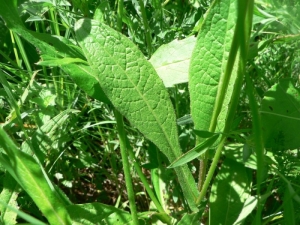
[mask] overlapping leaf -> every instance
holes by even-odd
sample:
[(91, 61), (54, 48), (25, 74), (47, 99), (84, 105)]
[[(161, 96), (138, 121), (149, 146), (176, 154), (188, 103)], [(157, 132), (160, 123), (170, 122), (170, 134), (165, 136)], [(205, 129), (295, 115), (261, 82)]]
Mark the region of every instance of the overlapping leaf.
[(150, 61), (156, 70), (158, 74), (163, 81), (166, 87), (171, 87), (175, 85), (175, 84), (184, 83), (188, 82), (188, 75), (190, 60), (196, 41), (196, 38), (193, 36), (180, 40), (175, 40), (169, 43), (158, 48), (149, 61)]
[(250, 174), (247, 168), (242, 164), (236, 162), (230, 159), (226, 159), (223, 163), (221, 169), (215, 179), (215, 181), (212, 186), (210, 198), (210, 224), (219, 224), (230, 225), (234, 223), (237, 219), (244, 206), (244, 203), (249, 196), (250, 198)]
[[(219, 98), (221, 89), (224, 84), (225, 69), (226, 67), (234, 32), (234, 28), (236, 23), (237, 11), (236, 0), (228, 0), (224, 1), (214, 1), (202, 25), (192, 57), (191, 61), (189, 82), (191, 101), (191, 111), (196, 130), (204, 130), (213, 132), (216, 130), (222, 132), (225, 125), (225, 120), (227, 113), (228, 106), (231, 96), (236, 75), (236, 70), (232, 73), (228, 88), (226, 85), (227, 90), (224, 101)], [(222, 106), (221, 114), (217, 115), (217, 127), (214, 127), (212, 124), (216, 123), (216, 117), (212, 117), (214, 113), (218, 113), (216, 109), (220, 103)]]

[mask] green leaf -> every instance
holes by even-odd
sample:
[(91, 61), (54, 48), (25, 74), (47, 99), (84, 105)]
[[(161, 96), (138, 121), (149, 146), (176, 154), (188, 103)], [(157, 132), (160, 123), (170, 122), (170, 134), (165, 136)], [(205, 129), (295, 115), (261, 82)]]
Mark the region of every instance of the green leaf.
[(189, 214), (185, 214), (182, 218), (177, 224), (178, 225), (199, 225), (200, 223), (201, 218), (202, 214), (198, 212), (197, 213)]
[(284, 213), (284, 224), (288, 225), (292, 225), (296, 224), (295, 216), (296, 214), (294, 213), (296, 213), (294, 209), (293, 199), (292, 194), (288, 188), (287, 188), (284, 193), (283, 207)]
[[(26, 221), (30, 223), (27, 224), (33, 225), (31, 224), (38, 225), (47, 225), (47, 224), (42, 222), (28, 214), (24, 213), (24, 212), (13, 207), (0, 200), (0, 204), (2, 205), (9, 210), (13, 212), (21, 218), (22, 218)], [(9, 223), (4, 222), (5, 225), (11, 225), (13, 224)], [(27, 223), (23, 223), (21, 224), (25, 224)], [(0, 222), (2, 222), (1, 219)], [(19, 222), (18, 224), (20, 224)]]
[(79, 224), (84, 225), (92, 225), (96, 224), (103, 225), (107, 225), (111, 224), (116, 225), (124, 225), (124, 224), (128, 225), (133, 224), (131, 215), (127, 212), (111, 206), (99, 203), (88, 203), (86, 204), (81, 204), (68, 206), (67, 209), (73, 221)]
[(36, 130), (32, 135), (30, 140), (23, 142), (22, 146), (21, 147), (23, 152), (29, 153), (30, 151), (30, 144), (31, 144), (34, 150), (34, 152), (38, 158), (40, 162), (44, 162), (45, 158), (49, 151), (53, 151), (54, 149), (55, 140), (61, 138), (59, 130), (62, 126), (67, 120), (71, 113), (77, 113), (80, 111), (71, 109), (68, 109), (63, 111), (51, 119), (49, 120), (43, 125)]
[(256, 208), (257, 204), (257, 199), (253, 196), (249, 196), (245, 202), (244, 201), (244, 205), (242, 210), (237, 219), (234, 223), (234, 225), (238, 225), (243, 224), (243, 222), (252, 211)]
[(222, 165), (221, 169), (216, 177), (214, 182), (212, 186), (210, 198), (210, 224), (214, 224), (231, 225), (236, 221), (239, 215), (243, 208), (244, 202), (249, 198), (250, 186), (250, 178), (249, 169), (245, 168), (245, 166), (230, 159), (225, 159)]
[[(20, 191), (20, 187), (18, 184), (9, 173), (6, 173), (3, 184), (3, 189), (0, 195), (0, 202), (4, 203), (12, 207), (17, 208), (18, 205), (16, 200)], [(0, 205), (1, 220), (2, 220), (4, 224), (8, 224), (12, 225), (17, 223), (16, 219), (17, 215), (16, 213), (8, 208), (4, 205)]]
[[(91, 71), (97, 79), (106, 95), (116, 108), (137, 128), (165, 154), (170, 161), (173, 161), (181, 155), (181, 150), (179, 144), (174, 110), (167, 91), (152, 66), (134, 44), (126, 37), (107, 26), (97, 21), (88, 19), (81, 19), (75, 25), (75, 33), (86, 57), (91, 67)], [(194, 201), (198, 193), (195, 182), (187, 166), (176, 169), (177, 175), (185, 196), (190, 206), (193, 210), (197, 210)]]
[(280, 150), (295, 149), (300, 147), (300, 141), (299, 137), (300, 129), (300, 90), (294, 87), (290, 79), (284, 79), (270, 88), (265, 94), (265, 96), (262, 102), (261, 109), (260, 114), (261, 112), (262, 129), (265, 147), (269, 148), (273, 148), (275, 150)]
[[(25, 27), (20, 19), (19, 15), (16, 9), (11, 1), (0, 0), (0, 14), (3, 19), (6, 23), (7, 27), (13, 31), (33, 45), (40, 53), (42, 58), (47, 62), (44, 63), (54, 66), (60, 66), (66, 73), (70, 75), (77, 85), (89, 95), (94, 98), (98, 100), (106, 103), (110, 103), (99, 85), (98, 81), (90, 72), (89, 67), (85, 65), (87, 63), (75, 64), (74, 63), (70, 64), (65, 62), (64, 58), (75, 58), (72, 60), (78, 62), (80, 58), (84, 61), (83, 56), (78, 52), (74, 46), (70, 47), (72, 45), (63, 42), (64, 39), (60, 37), (45, 34), (41, 34), (29, 31)], [(45, 43), (46, 40), (50, 44)], [(70, 59), (67, 61), (70, 62)]]
[(216, 141), (219, 137), (219, 134), (216, 134), (202, 142), (186, 153), (181, 156), (169, 165), (168, 168), (174, 168), (185, 164), (200, 156), (206, 152)]
[(196, 38), (193, 36), (180, 40), (175, 40), (167, 44), (160, 46), (152, 56), (150, 60), (149, 60), (152, 64), (156, 70), (158, 74), (163, 81), (166, 87), (171, 87), (176, 84), (188, 82), (188, 75), (190, 60), (196, 41)]
[[(196, 130), (204, 130), (212, 132), (219, 131), (223, 131), (225, 124), (225, 119), (227, 114), (228, 106), (231, 96), (236, 75), (236, 65), (227, 86), (227, 79), (229, 76), (225, 72), (233, 37), (235, 24), (236, 24), (237, 12), (236, 0), (227, 0), (225, 1), (215, 1), (208, 12), (202, 25), (192, 57), (190, 68), (190, 78), (189, 83), (191, 103), (191, 112), (194, 122)], [(225, 98), (223, 97), (224, 93), (226, 93)]]
[(66, 65), (74, 63), (80, 63), (87, 64), (87, 62), (81, 59), (77, 58), (70, 58), (56, 59), (56, 58), (52, 60), (44, 60), (37, 63), (38, 65), (45, 66), (59, 66)]
[(33, 200), (48, 220), (50, 224), (71, 224), (71, 221), (63, 203), (62, 202), (58, 194), (50, 183), (49, 179), (38, 163), (33, 159), (33, 157), (19, 150), (17, 147), (2, 128), (0, 128), (0, 145), (5, 151), (7, 155), (0, 155), (0, 161), (10, 173), (19, 184), (28, 194)]
[(177, 125), (180, 125), (193, 124), (193, 122), (192, 118), (190, 114), (186, 114), (188, 115), (184, 115), (183, 117), (177, 119)]
[(204, 138), (208, 138), (213, 136), (214, 134), (215, 136), (215, 133), (207, 131), (199, 130), (194, 130), (194, 133), (199, 137)]

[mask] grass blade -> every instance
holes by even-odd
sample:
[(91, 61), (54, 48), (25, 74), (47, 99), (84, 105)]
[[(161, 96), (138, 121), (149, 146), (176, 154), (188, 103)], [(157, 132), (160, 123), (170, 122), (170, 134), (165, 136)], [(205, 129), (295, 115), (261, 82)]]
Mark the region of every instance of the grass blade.
[(67, 224), (71, 224), (71, 221), (67, 212), (65, 208), (65, 205), (61, 203), (61, 199), (56, 192), (53, 186), (49, 186), (50, 181), (37, 162), (29, 155), (19, 150), (17, 147), (2, 128), (0, 128), (0, 145), (5, 151), (7, 155), (2, 155), (0, 159), (1, 163), (3, 163), (14, 178), (19, 184), (29, 195), (43, 213), (48, 220), (50, 224)]

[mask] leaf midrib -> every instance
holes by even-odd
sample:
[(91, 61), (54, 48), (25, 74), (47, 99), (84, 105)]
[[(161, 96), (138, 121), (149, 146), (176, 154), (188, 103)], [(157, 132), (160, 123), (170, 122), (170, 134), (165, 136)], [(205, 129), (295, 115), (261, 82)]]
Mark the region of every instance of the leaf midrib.
[[(106, 49), (107, 48), (102, 48), (102, 50), (106, 52), (107, 56), (108, 54), (112, 60), (123, 72), (132, 85), (134, 90), (136, 90), (136, 91), (143, 100), (144, 102), (147, 106), (149, 110), (155, 119), (157, 124), (158, 124), (160, 129), (164, 135), (167, 141), (169, 147), (173, 150), (174, 150), (172, 143), (171, 145), (171, 141), (168, 137), (167, 133), (163, 127), (162, 128), (161, 124), (158, 119), (156, 114), (152, 109), (148, 103), (147, 97), (146, 99), (140, 90), (139, 90), (126, 71), (122, 67), (115, 59)], [(93, 37), (93, 41), (95, 44), (94, 40), (97, 40), (97, 35), (91, 34)], [(171, 152), (173, 153), (175, 158), (180, 156), (180, 152), (179, 152), (178, 156), (176, 152)], [(170, 161), (173, 160), (170, 155), (166, 157), (168, 157)], [(88, 57), (90, 59), (90, 63), (91, 62), (95, 61), (91, 59), (88, 55)], [(99, 32), (99, 36), (100, 34), (105, 40), (105, 36), (102, 36)], [(121, 39), (117, 39), (119, 41), (121, 41), (122, 37), (119, 38)], [(101, 86), (101, 82), (98, 81), (98, 78), (97, 80)], [(102, 25), (100, 25), (100, 29), (102, 29)], [(116, 40), (116, 37), (114, 36), (112, 37)], [(92, 65), (95, 65), (95, 63), (92, 63)], [(140, 60), (138, 57), (138, 61)], [(153, 71), (154, 72), (155, 72), (154, 68)], [(179, 150), (178, 146), (177, 149)], [(89, 53), (87, 54), (90, 55)], [(127, 52), (126, 55), (127, 57)], [(126, 63), (127, 65), (127, 60)]]

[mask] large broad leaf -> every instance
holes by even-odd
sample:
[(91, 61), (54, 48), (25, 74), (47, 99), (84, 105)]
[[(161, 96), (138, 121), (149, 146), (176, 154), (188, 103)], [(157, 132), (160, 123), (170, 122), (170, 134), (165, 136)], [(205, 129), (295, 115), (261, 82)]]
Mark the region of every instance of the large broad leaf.
[[(144, 56), (132, 42), (126, 37), (107, 26), (97, 21), (88, 19), (81, 19), (75, 25), (75, 33), (86, 57), (91, 67), (91, 72), (98, 79), (100, 84), (106, 95), (116, 108), (136, 127), (164, 153), (171, 162), (181, 155), (176, 125), (176, 119), (173, 107), (167, 92), (161, 80), (152, 65), (146, 60)], [(195, 182), (187, 166), (176, 168), (177, 175), (185, 196), (191, 208), (196, 209), (194, 201), (198, 193)]]
[(300, 130), (300, 90), (294, 87), (291, 80), (285, 79), (276, 84), (269, 89), (265, 94), (265, 96), (262, 102), (261, 111), (262, 130), (265, 144), (265, 147), (269, 148), (273, 148), (275, 150), (282, 150), (300, 148), (300, 140), (299, 136)]
[(249, 196), (250, 198), (250, 185), (251, 177), (248, 169), (242, 164), (236, 162), (230, 159), (225, 159), (221, 169), (218, 174), (214, 182), (211, 190), (210, 201), (210, 224), (214, 225), (217, 224), (228, 225), (232, 225), (237, 219), (244, 206), (244, 203)]
[[(231, 46), (236, 22), (237, 12), (236, 0), (224, 0), (220, 1), (214, 1), (202, 25), (192, 57), (190, 68), (190, 78), (189, 82), (191, 101), (191, 111), (196, 130), (218, 131), (222, 132), (225, 125), (225, 120), (227, 113), (228, 106), (231, 96), (236, 75), (236, 68), (235, 66), (228, 85), (226, 85), (224, 79), (229, 53)], [(222, 97), (219, 96), (226, 92), (224, 102)], [(221, 113), (217, 116), (218, 112), (217, 108), (222, 108)], [(229, 77), (227, 73), (225, 77)], [(217, 124), (217, 128), (216, 126), (212, 124)]]
[[(29, 31), (25, 27), (20, 19), (19, 15), (16, 9), (13, 4), (13, 1), (0, 0), (0, 14), (3, 19), (6, 23), (7, 27), (29, 42), (37, 48), (41, 55), (42, 59), (47, 62), (41, 63), (54, 66), (60, 66), (65, 72), (69, 74), (79, 87), (92, 97), (109, 104), (109, 101), (103, 92), (99, 85), (97, 78), (93, 76), (90, 72), (89, 67), (83, 63), (81, 64), (74, 64), (70, 62), (81, 62), (86, 60), (79, 52), (72, 48), (61, 40), (61, 37), (53, 37), (49, 35), (45, 34), (41, 34)], [(49, 44), (45, 43), (46, 40)]]
[(156, 70), (158, 74), (163, 81), (166, 87), (171, 87), (176, 84), (188, 82), (188, 76), (190, 60), (196, 41), (196, 38), (193, 36), (180, 40), (175, 40), (169, 43), (158, 48), (149, 61), (150, 61)]
[(2, 128), (0, 128), (0, 146), (5, 150), (6, 154), (0, 154), (0, 161), (11, 175), (28, 194), (33, 200), (39, 208), (44, 215), (48, 220), (50, 224), (58, 224), (56, 225), (65, 224), (71, 224), (71, 221), (67, 212), (64, 204), (61, 199), (59, 195), (51, 184), (47, 176), (40, 166), (33, 158), (33, 157), (19, 150), (17, 147)]

